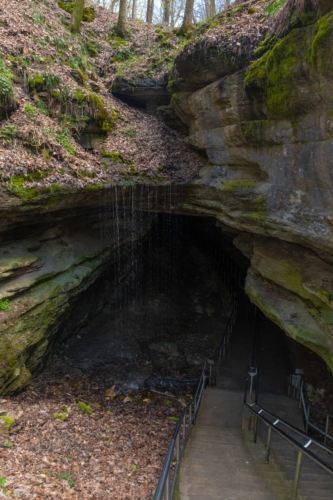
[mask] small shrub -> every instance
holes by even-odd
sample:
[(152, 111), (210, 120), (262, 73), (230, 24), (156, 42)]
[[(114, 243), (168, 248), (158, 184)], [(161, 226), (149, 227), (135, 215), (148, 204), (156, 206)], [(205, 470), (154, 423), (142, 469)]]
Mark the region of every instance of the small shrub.
[(131, 137), (137, 134), (136, 128), (129, 126), (121, 129), (121, 132), (123, 135)]
[(34, 119), (36, 115), (36, 110), (32, 105), (28, 104), (27, 103), (25, 107), (25, 112), (26, 114), (30, 119)]
[(13, 446), (13, 442), (9, 441), (5, 441), (7, 442), (4, 442), (3, 446), (7, 448), (11, 447)]
[(12, 75), (11, 71), (8, 68), (4, 61), (0, 58), (0, 101), (11, 100), (12, 100), (13, 96)]
[(68, 484), (71, 488), (75, 486), (76, 482), (77, 482), (75, 476), (74, 476), (71, 474), (66, 472), (64, 473), (60, 473), (58, 476), (59, 479), (62, 480), (66, 480)]
[(265, 13), (269, 16), (274, 16), (280, 9), (284, 4), (286, 0), (273, 0), (264, 10)]
[(0, 132), (0, 137), (3, 141), (5, 145), (8, 144), (13, 143), (16, 137), (17, 133), (15, 126), (11, 125), (5, 125)]
[(68, 417), (68, 410), (66, 406), (64, 406), (62, 412), (58, 413), (54, 413), (53, 416), (56, 419), (60, 419), (61, 421), (65, 421)]
[(56, 137), (56, 140), (73, 156), (75, 156), (76, 152), (74, 147), (69, 140), (70, 132), (66, 129), (61, 129), (58, 133)]
[(6, 312), (10, 312), (12, 310), (9, 304), (9, 299), (5, 299), (1, 301), (0, 302), (0, 311)]
[(0, 486), (5, 486), (7, 481), (6, 478), (2, 477), (0, 477)]
[(79, 409), (84, 412), (88, 414), (89, 415), (93, 414), (92, 413), (92, 410), (90, 406), (83, 402), (79, 402), (78, 405)]

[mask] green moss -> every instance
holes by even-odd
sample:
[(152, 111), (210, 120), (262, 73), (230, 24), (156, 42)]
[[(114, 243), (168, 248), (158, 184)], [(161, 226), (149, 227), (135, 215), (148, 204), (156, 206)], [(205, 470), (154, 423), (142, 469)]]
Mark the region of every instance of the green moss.
[(42, 91), (44, 87), (45, 81), (44, 83), (44, 78), (42, 74), (37, 74), (32, 77), (28, 78), (28, 81), (29, 87), (31, 90), (35, 90), (38, 92)]
[(256, 86), (264, 91), (269, 114), (275, 116), (290, 116), (299, 111), (298, 107), (298, 103), (293, 94), (293, 90), (295, 83), (293, 76), (293, 71), (298, 64), (299, 59), (301, 56), (300, 51), (303, 44), (302, 42), (300, 30), (295, 30), (283, 39), (278, 41), (271, 50), (267, 52), (257, 61), (253, 63), (247, 71), (244, 82), (245, 87)]
[(231, 180), (233, 181), (228, 181), (224, 183), (223, 184), (221, 188), (221, 189), (226, 190), (228, 190), (241, 189), (254, 187), (257, 183), (256, 181), (250, 180)]
[(102, 184), (100, 183), (96, 183), (98, 184), (89, 184), (84, 187), (84, 189), (88, 190), (89, 191), (93, 191), (102, 189)]
[(173, 80), (169, 80), (166, 88), (167, 88), (168, 91), (171, 91), (173, 84), (174, 86), (175, 81)]
[(24, 110), (26, 114), (30, 119), (34, 119), (36, 115), (36, 109), (30, 104), (26, 104)]
[(241, 122), (240, 126), (243, 134), (246, 139), (250, 142), (261, 143), (267, 126), (267, 120), (256, 120), (250, 121)]
[(0, 311), (5, 312), (10, 312), (12, 309), (9, 303), (9, 299), (5, 299), (0, 301)]
[(332, 11), (321, 18), (315, 25), (316, 31), (311, 45), (310, 54), (310, 62), (322, 73), (330, 75), (328, 76), (333, 76), (333, 58), (332, 54), (333, 34), (333, 13)]
[(120, 152), (107, 152), (103, 146), (101, 153), (101, 154), (104, 158), (108, 158), (113, 161), (119, 163), (126, 163), (126, 161), (122, 156)]
[(108, 109), (104, 99), (99, 94), (95, 93), (86, 93), (80, 90), (76, 90), (73, 97), (78, 103), (81, 107), (85, 107), (87, 111), (92, 117), (98, 121), (102, 131), (106, 133), (112, 131), (114, 124), (118, 118), (117, 111)]
[[(256, 87), (260, 89), (264, 95), (268, 110), (269, 116), (292, 118), (306, 111), (311, 104), (311, 100), (305, 100), (299, 92), (300, 78), (316, 78), (318, 71), (329, 76), (333, 76), (333, 56), (331, 48), (333, 43), (333, 11), (324, 16), (315, 24), (302, 28), (295, 29), (282, 39), (272, 38), (266, 38), (263, 43), (258, 49), (261, 54), (263, 50), (267, 50), (258, 61), (254, 62), (246, 72), (244, 83), (247, 88)], [(302, 22), (303, 24), (310, 23), (312, 17), (308, 16)]]
[(86, 48), (88, 53), (91, 57), (94, 57), (98, 55), (100, 51), (100, 46), (98, 42), (94, 40), (88, 40), (88, 41), (85, 45)]
[(92, 22), (95, 20), (96, 16), (96, 12), (94, 8), (95, 7), (85, 7), (83, 11), (83, 21), (86, 22)]
[[(93, 22), (96, 17), (96, 12), (94, 8), (95, 7), (89, 6), (91, 7), (84, 7), (83, 12), (83, 21), (88, 22)], [(72, 14), (75, 2), (70, 2), (68, 3), (61, 0), (58, 0), (58, 4), (60, 8), (71, 14)]]
[(26, 202), (30, 201), (38, 196), (41, 191), (34, 188), (30, 188), (29, 186), (24, 186), (24, 182), (33, 182), (41, 180), (45, 178), (49, 173), (49, 171), (41, 171), (39, 172), (35, 172), (30, 174), (18, 176), (12, 176), (10, 183), (7, 187), (8, 187), (9, 192), (19, 197), (22, 201)]
[(265, 6), (264, 12), (269, 16), (274, 16), (280, 9), (285, 3), (286, 0), (273, 0), (266, 8)]
[(0, 417), (5, 423), (5, 427), (6, 431), (10, 431), (11, 427), (14, 425), (15, 421), (13, 418), (4, 415)]
[(83, 402), (79, 402), (78, 405), (79, 409), (84, 412), (88, 414), (89, 415), (93, 414), (92, 413), (92, 410), (90, 406)]
[(172, 95), (170, 103), (170, 107), (174, 107), (176, 103), (181, 97), (181, 95), (176, 93), (172, 94)]

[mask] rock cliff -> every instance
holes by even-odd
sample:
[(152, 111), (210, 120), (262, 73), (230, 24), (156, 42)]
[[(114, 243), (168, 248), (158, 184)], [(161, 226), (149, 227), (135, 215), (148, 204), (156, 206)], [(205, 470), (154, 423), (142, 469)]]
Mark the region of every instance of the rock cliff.
[(246, 290), (252, 301), (292, 337), (310, 347), (324, 358), (332, 371), (333, 365), (333, 317), (330, 299), (333, 295), (332, 266), (332, 236), (333, 80), (333, 13), (330, 11), (316, 22), (308, 14), (309, 25), (302, 24), (279, 38), (268, 38), (258, 48), (264, 54), (250, 66), (235, 73), (228, 69), (231, 74), (195, 92), (180, 93), (171, 101), (176, 114), (189, 126), (189, 143), (207, 152), (210, 164), (200, 170), (199, 178), (192, 183), (192, 197), (188, 207), (199, 213), (210, 214), (241, 232), (234, 242), (251, 261)]
[[(175, 128), (188, 133), (187, 137), (172, 131), (157, 118), (132, 109), (113, 98), (106, 84), (108, 76), (99, 75), (96, 63), (98, 43), (87, 35), (89, 28), (84, 27), (83, 41), (92, 53), (72, 62), (66, 59), (63, 48), (57, 46), (55, 32), (49, 44), (53, 51), (50, 56), (43, 45), (37, 57), (28, 46), (34, 35), (36, 13), (31, 12), (31, 22), (20, 16), (18, 46), (12, 47), (13, 16), (7, 16), (0, 27), (6, 34), (2, 49), (7, 58), (0, 57), (9, 91), (1, 97), (0, 128), (1, 203), (0, 224), (0, 391), (11, 392), (26, 384), (32, 372), (36, 371), (59, 338), (59, 334), (73, 310), (77, 310), (78, 325), (100, 307), (102, 299), (97, 293), (99, 280), (106, 268), (112, 266), (118, 247), (143, 236), (153, 222), (155, 212), (164, 211), (214, 217), (222, 229), (233, 235), (234, 243), (251, 262), (245, 290), (252, 300), (289, 335), (316, 351), (333, 371), (333, 204), (332, 200), (333, 114), (333, 6), (326, 0), (319, 10), (312, 7), (275, 34), (269, 19), (255, 37), (250, 28), (244, 40), (247, 50), (239, 51), (243, 34), (241, 28), (253, 14), (251, 4), (246, 4), (239, 26), (233, 22), (232, 43), (224, 45), (230, 15), (222, 19), (218, 27), (210, 26), (212, 33), (224, 26), (223, 36), (214, 38), (207, 56), (207, 43), (193, 41), (176, 57), (172, 79), (169, 72), (159, 79), (158, 92), (166, 98), (166, 80), (172, 92), (171, 104), (159, 113)], [(100, 238), (99, 206), (114, 207), (114, 186), (119, 186), (124, 210), (121, 230), (115, 226), (114, 212), (109, 214), (107, 238)], [(126, 228), (126, 210), (135, 205), (140, 210), (153, 213), (134, 228)], [(63, 81), (50, 77), (41, 67), (49, 57), (53, 58)], [(52, 16), (57, 16), (57, 3), (49, 1), (49, 7), (39, 6), (41, 16), (48, 7)], [(171, 38), (157, 32), (158, 43), (173, 43)], [(30, 84), (23, 72), (24, 61), (29, 60)], [(125, 51), (118, 40), (112, 39), (109, 46)], [(65, 109), (68, 126), (64, 129), (60, 118)], [(60, 103), (66, 95), (70, 96), (71, 107)], [(104, 26), (97, 15), (96, 27), (103, 33)], [(80, 68), (82, 60), (90, 69), (84, 73)], [(68, 47), (72, 43), (62, 26)], [(74, 39), (72, 51), (79, 49)], [(79, 128), (81, 140), (74, 135)]]

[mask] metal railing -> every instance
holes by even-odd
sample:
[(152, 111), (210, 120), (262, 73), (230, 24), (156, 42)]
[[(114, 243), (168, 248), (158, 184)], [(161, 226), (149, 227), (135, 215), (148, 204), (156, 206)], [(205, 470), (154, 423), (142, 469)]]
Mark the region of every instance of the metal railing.
[(207, 377), (206, 372), (206, 363), (205, 362), (194, 399), (189, 403), (183, 411), (178, 421), (170, 443), (156, 490), (154, 496), (154, 500), (160, 500), (164, 498), (166, 500), (172, 500), (175, 490), (179, 468), (181, 458), (183, 454), (188, 435), (193, 425), (200, 405)]
[(220, 345), (218, 349), (218, 352), (213, 364), (209, 364), (209, 373), (210, 385), (214, 386), (216, 383), (218, 370), (222, 363), (224, 359), (226, 352), (226, 347), (229, 342), (231, 333), (232, 333), (234, 325), (236, 320), (237, 314), (237, 301), (235, 295), (232, 297), (233, 303), (233, 307), (232, 312), (223, 335)]
[[(305, 428), (307, 433), (310, 427), (323, 437), (324, 444), (327, 444), (327, 440), (331, 440), (333, 443), (333, 435), (330, 434), (331, 421), (333, 422), (333, 414), (324, 411), (316, 407), (310, 403), (303, 374), (298, 373), (290, 375), (288, 393), (290, 395), (295, 399), (300, 400), (300, 402), (305, 422)], [(323, 422), (323, 430), (318, 425), (318, 417), (315, 423), (310, 418), (316, 413)]]
[(230, 337), (237, 315), (237, 302), (234, 295), (233, 300), (233, 310), (223, 335), (216, 359), (213, 364), (209, 364), (207, 369), (207, 363), (205, 363), (201, 374), (194, 399), (188, 404), (182, 413), (176, 427), (169, 446), (160, 477), (154, 496), (154, 500), (172, 500), (176, 485), (180, 459), (182, 457), (188, 435), (194, 423), (201, 401), (206, 384), (206, 380), (209, 380), (210, 385), (215, 385), (216, 381), (218, 368), (223, 360), (225, 355), (226, 346), (229, 341)]
[[(254, 418), (254, 442), (257, 442), (258, 424), (258, 418), (268, 427), (266, 446), (266, 453), (265, 460), (268, 464), (271, 450), (271, 444), (272, 430), (278, 434), (298, 450), (291, 499), (296, 500), (298, 491), (303, 455), (309, 458), (330, 474), (333, 475), (333, 468), (321, 458), (308, 448), (311, 446), (326, 452), (332, 455), (332, 450), (324, 444), (312, 438), (306, 433), (297, 428), (258, 405), (257, 401), (258, 395), (258, 382), (259, 374), (257, 369), (251, 367), (247, 374), (244, 395), (244, 408), (249, 409), (249, 415), (248, 420), (243, 415), (243, 424), (247, 421), (249, 428), (251, 428), (252, 414)], [(288, 430), (297, 435), (299, 441), (286, 432)], [(252, 386), (252, 397), (248, 396), (249, 388), (251, 392)]]

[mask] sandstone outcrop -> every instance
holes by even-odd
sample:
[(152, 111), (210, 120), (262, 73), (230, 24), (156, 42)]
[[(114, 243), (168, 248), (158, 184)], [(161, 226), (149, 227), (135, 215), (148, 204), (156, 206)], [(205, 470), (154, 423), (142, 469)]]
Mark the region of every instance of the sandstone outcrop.
[[(163, 108), (160, 113), (171, 126), (189, 134), (185, 140), (155, 118), (144, 115), (121, 104), (115, 110), (119, 115), (111, 130), (104, 130), (104, 144), (93, 154), (84, 152), (67, 136), (50, 136), (33, 152), (27, 149), (25, 132), (29, 125), (47, 120), (49, 133), (56, 118), (42, 115), (36, 108), (32, 117), (27, 112), (27, 97), (19, 85), (15, 87), (15, 97), (20, 96), (22, 107), (11, 115), (9, 125), (17, 127), (17, 143), (9, 137), (12, 130), (5, 121), (8, 144), (1, 148), (0, 280), (0, 392), (11, 392), (26, 384), (32, 373), (42, 366), (73, 310), (79, 311), (70, 324), (81, 323), (101, 306), (102, 297), (97, 293), (99, 280), (107, 266), (111, 267), (118, 247), (143, 236), (154, 221), (154, 213), (161, 211), (214, 217), (222, 230), (235, 237), (234, 243), (251, 262), (245, 290), (255, 304), (289, 335), (317, 352), (333, 372), (333, 95), (333, 12), (329, 11), (317, 21), (313, 15), (307, 15), (279, 38), (272, 36), (264, 41), (252, 64), (248, 65), (254, 54), (237, 59), (237, 53), (222, 69), (219, 64), (211, 71), (211, 62), (217, 53), (213, 47), (209, 57), (202, 59), (198, 52), (176, 60), (176, 68), (181, 81), (171, 100), (171, 108)], [(152, 214), (134, 230), (126, 231), (126, 211), (135, 207)], [(118, 185), (124, 219), (121, 231), (113, 225), (114, 185)], [(100, 238), (99, 208), (103, 206), (110, 208), (107, 238)], [(85, 106), (85, 98), (94, 94), (92, 86), (82, 97), (77, 86), (72, 89)], [(207, 156), (206, 161), (189, 149), (188, 144)], [(108, 102), (107, 90), (103, 88), (103, 103)], [(66, 84), (74, 86), (66, 72)], [(208, 71), (200, 73), (201, 62)], [(76, 157), (70, 150), (76, 147)]]

